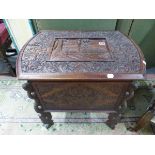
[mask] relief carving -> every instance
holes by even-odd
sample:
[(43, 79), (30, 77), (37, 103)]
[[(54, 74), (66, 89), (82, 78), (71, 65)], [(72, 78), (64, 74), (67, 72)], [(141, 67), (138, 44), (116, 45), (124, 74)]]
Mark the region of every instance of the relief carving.
[(41, 97), (42, 101), (48, 108), (61, 109), (67, 108), (70, 109), (98, 109), (100, 110), (105, 108), (114, 109), (115, 105), (117, 104), (117, 100), (120, 96), (122, 91), (127, 84), (125, 83), (121, 84), (117, 83), (117, 84), (113, 82), (114, 83), (83, 83), (65, 83), (38, 83), (36, 82), (34, 85), (37, 89)]
[[(41, 33), (29, 42), (23, 52), (24, 52), (21, 61), (21, 69), (23, 73), (59, 73), (82, 72), (95, 72), (128, 73), (138, 73), (143, 72), (140, 67), (141, 61), (138, 51), (128, 38), (127, 38), (119, 32), (115, 31), (109, 32), (82, 32), (84, 33), (76, 32), (66, 32), (68, 31), (60, 32), (54, 32), (47, 31)], [(80, 57), (74, 55), (77, 51), (79, 54), (79, 50), (77, 44), (74, 47), (74, 51), (72, 55), (68, 56), (68, 54), (65, 55), (65, 60), (63, 61), (50, 61), (50, 55), (52, 60), (51, 47), (50, 49), (51, 43), (56, 38), (62, 38), (60, 37), (79, 38), (106, 38), (107, 42), (110, 47), (110, 52), (108, 52), (106, 46), (104, 47), (101, 55), (96, 55), (97, 59), (101, 56), (101, 60), (104, 56), (104, 60), (107, 59), (108, 61), (90, 61), (92, 62), (83, 61), (76, 61), (80, 59), (86, 60), (84, 59), (87, 57), (90, 60), (95, 58), (90, 57), (86, 54), (86, 57), (85, 57), (79, 55)], [(69, 47), (72, 49), (71, 47), (73, 43), (68, 43), (63, 46), (62, 51), (63, 53), (68, 51)], [(77, 60), (75, 61), (66, 61), (66, 57), (71, 57), (71, 59)], [(109, 61), (111, 58), (110, 53), (112, 56), (113, 61)], [(81, 48), (84, 49), (84, 44), (82, 44)], [(86, 47), (90, 49), (88, 45)], [(93, 50), (92, 45), (91, 49)], [(93, 45), (95, 47), (97, 45)], [(102, 45), (102, 40), (101, 43)]]
[(112, 57), (109, 50), (106, 40), (103, 38), (96, 39), (90, 38), (87, 39), (83, 38), (66, 38), (60, 39), (62, 38), (56, 38), (52, 43), (50, 50), (51, 56), (49, 61), (113, 61)]
[(44, 124), (46, 128), (47, 128), (51, 127), (54, 123), (52, 119), (52, 117), (51, 113), (47, 112), (44, 112), (43, 106), (40, 102), (40, 101), (37, 96), (36, 92), (35, 92), (31, 83), (29, 82), (26, 83), (22, 85), (24, 86), (22, 86), (25, 91), (27, 91), (28, 97), (35, 100), (34, 107), (35, 111), (37, 112), (39, 117)]

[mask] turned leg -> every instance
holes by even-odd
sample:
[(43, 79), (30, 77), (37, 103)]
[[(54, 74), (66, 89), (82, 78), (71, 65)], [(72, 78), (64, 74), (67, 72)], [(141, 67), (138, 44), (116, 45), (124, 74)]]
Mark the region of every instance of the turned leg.
[(33, 89), (33, 88), (29, 82), (28, 82), (24, 84), (23, 85), (23, 89), (27, 91), (28, 97), (35, 100), (34, 107), (35, 111), (38, 113), (39, 117), (40, 118), (42, 122), (45, 126), (47, 128), (51, 127), (54, 123), (52, 119), (52, 116), (50, 112), (44, 112), (43, 106), (42, 105), (36, 95)]
[(120, 117), (118, 113), (110, 113), (108, 117), (108, 121), (107, 119), (106, 123), (111, 129), (115, 129), (115, 125), (120, 121)]

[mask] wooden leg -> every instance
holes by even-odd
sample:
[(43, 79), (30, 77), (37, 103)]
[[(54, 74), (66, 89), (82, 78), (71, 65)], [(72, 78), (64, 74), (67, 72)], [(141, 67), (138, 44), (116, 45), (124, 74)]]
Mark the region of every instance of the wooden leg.
[(115, 129), (115, 125), (120, 121), (120, 117), (118, 113), (110, 113), (108, 117), (108, 121), (107, 119), (106, 123), (111, 129)]
[(38, 102), (35, 102), (34, 107), (35, 111), (37, 112), (39, 117), (44, 125), (45, 125), (46, 128), (50, 128), (54, 123), (52, 119), (52, 116), (50, 112), (44, 112), (43, 109), (42, 105)]
[(44, 125), (45, 125), (46, 128), (50, 128), (54, 123), (52, 119), (52, 116), (50, 112), (44, 112), (43, 106), (42, 105), (38, 99), (30, 83), (28, 82), (24, 84), (23, 85), (23, 89), (26, 90), (29, 97), (30, 98), (35, 100), (34, 108), (37, 113), (38, 113), (39, 117)]
[(106, 123), (111, 129), (115, 129), (115, 125), (121, 120), (122, 113), (123, 114), (127, 108), (127, 100), (131, 99), (134, 95), (134, 93), (133, 89), (130, 88), (129, 92), (126, 92), (125, 97), (121, 104), (119, 105), (116, 113), (111, 113), (109, 114), (108, 119), (106, 122)]
[(108, 119), (106, 122), (106, 123), (111, 129), (115, 129), (115, 125), (119, 122), (120, 122), (122, 114), (124, 113), (127, 108), (127, 103), (126, 99), (127, 101), (126, 97), (122, 102), (123, 103), (119, 105), (117, 111), (118, 112), (112, 113), (109, 114)]
[(51, 127), (53, 124), (54, 126), (54, 122), (53, 122), (51, 113), (48, 112), (44, 113), (46, 112), (39, 114), (40, 116), (39, 117), (44, 125), (47, 129)]

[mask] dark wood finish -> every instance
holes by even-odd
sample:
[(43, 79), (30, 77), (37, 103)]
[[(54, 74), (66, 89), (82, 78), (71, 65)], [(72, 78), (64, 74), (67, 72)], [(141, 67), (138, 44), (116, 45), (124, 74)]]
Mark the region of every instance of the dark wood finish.
[[(80, 80), (86, 79), (95, 80), (111, 80), (107, 76), (107, 74), (114, 74), (113, 79), (121, 80), (126, 79), (130, 80), (135, 79), (144, 79), (143, 75), (146, 67), (144, 58), (140, 50), (134, 43), (121, 33), (117, 31), (97, 31), (93, 32), (65, 31), (42, 31), (25, 44), (21, 51), (17, 61), (17, 74), (20, 79), (39, 80), (39, 79), (44, 80), (69, 80), (73, 79)], [(105, 38), (110, 52), (109, 52), (113, 58), (113, 61), (85, 61), (79, 60), (79, 58), (75, 61), (50, 61), (51, 55), (51, 48), (56, 38), (70, 38), (68, 39), (75, 38)], [(109, 55), (107, 59), (111, 58)]]
[(121, 118), (118, 113), (110, 113), (108, 117), (108, 121), (107, 119), (106, 123), (111, 129), (115, 129), (115, 125), (119, 122)]
[(144, 58), (139, 48), (129, 39), (121, 33), (117, 31), (97, 31), (93, 32), (67, 31), (42, 31), (25, 44), (20, 53), (17, 62), (17, 75), (19, 79), (24, 79), (28, 80), (28, 84), (24, 85), (24, 89), (27, 90), (29, 97), (35, 99), (35, 109), (44, 124), (51, 126), (53, 123), (50, 111), (105, 111), (110, 114), (106, 123), (110, 128), (114, 129), (116, 124), (121, 120), (122, 113), (123, 113), (127, 106), (127, 100), (133, 97), (134, 91), (132, 81), (138, 79), (144, 79), (145, 65)]
[(51, 127), (54, 123), (53, 122), (51, 113), (47, 112), (44, 112), (43, 106), (40, 102), (30, 82), (26, 82), (28, 83), (23, 84), (23, 89), (27, 91), (28, 97), (35, 100), (34, 107), (35, 111), (37, 112), (39, 117), (44, 124), (45, 124), (46, 128), (47, 128)]
[(114, 61), (114, 59), (113, 59), (106, 41), (105, 38), (65, 38), (55, 38), (55, 39), (52, 43), (50, 49), (51, 56), (49, 61), (86, 61)]
[(121, 104), (120, 101), (124, 98), (124, 94), (127, 90), (129, 86), (129, 82), (49, 82), (40, 82), (42, 81), (34, 82), (35, 81), (31, 82), (33, 87), (39, 98), (44, 107), (44, 110), (53, 110), (51, 111), (58, 110), (113, 110), (117, 111), (117, 106)]

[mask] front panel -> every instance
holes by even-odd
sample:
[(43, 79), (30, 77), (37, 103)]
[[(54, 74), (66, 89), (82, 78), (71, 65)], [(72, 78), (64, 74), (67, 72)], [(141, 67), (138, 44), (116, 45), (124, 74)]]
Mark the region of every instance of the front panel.
[(122, 100), (127, 89), (130, 83), (126, 82), (32, 82), (32, 85), (39, 98), (41, 103), (44, 107), (44, 110), (96, 110), (115, 110), (115, 109)]

